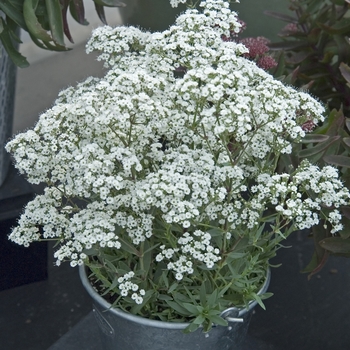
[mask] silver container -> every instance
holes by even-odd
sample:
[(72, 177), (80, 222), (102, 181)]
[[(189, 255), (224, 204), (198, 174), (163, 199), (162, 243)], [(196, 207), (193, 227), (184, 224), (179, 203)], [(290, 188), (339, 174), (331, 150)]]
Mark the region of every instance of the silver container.
[[(234, 307), (226, 310), (221, 314), (229, 323), (228, 327), (218, 326), (214, 326), (210, 332), (206, 334), (200, 329), (192, 333), (186, 334), (182, 332), (188, 325), (188, 323), (179, 323), (151, 320), (130, 314), (114, 308), (93, 289), (86, 275), (85, 269), (81, 266), (79, 271), (82, 282), (87, 291), (93, 300), (93, 312), (98, 325), (104, 350), (219, 350), (240, 350), (244, 342), (253, 310), (257, 303), (256, 301), (249, 303), (249, 309), (238, 309)], [(266, 292), (270, 281), (270, 271), (268, 269), (267, 278), (259, 293), (262, 294)]]

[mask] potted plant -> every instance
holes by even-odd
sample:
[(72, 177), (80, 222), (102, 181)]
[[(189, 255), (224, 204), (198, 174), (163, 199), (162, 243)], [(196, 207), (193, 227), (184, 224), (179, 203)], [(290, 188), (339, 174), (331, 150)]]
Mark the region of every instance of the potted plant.
[[(349, 204), (350, 193), (339, 179), (337, 170), (331, 166), (320, 168), (305, 160), (283, 172), (279, 171), (280, 156), (291, 152), (293, 144), (301, 141), (311, 126), (323, 120), (324, 107), (308, 94), (284, 85), (245, 57), (247, 47), (234, 41), (241, 25), (225, 0), (208, 0), (201, 3), (202, 11), (187, 9), (168, 30), (152, 34), (133, 27), (102, 27), (95, 30), (87, 46), (88, 53), (97, 49), (109, 70), (103, 78), (91, 78), (60, 93), (53, 107), (42, 115), (34, 129), (18, 135), (5, 148), (13, 154), (18, 169), (33, 183), (47, 183), (45, 191), (28, 204), (9, 238), (27, 247), (32, 241), (53, 240), (57, 242), (55, 256), (58, 265), (68, 260), (72, 266), (84, 266), (81, 270), (84, 282), (100, 296), (95, 303), (96, 317), (104, 334), (106, 347), (168, 349), (208, 349), (238, 347), (241, 340), (236, 327), (255, 302), (263, 306), (268, 280), (269, 261), (292, 231), (311, 228), (322, 221), (335, 236), (343, 230), (341, 209)], [(172, 0), (172, 6), (180, 1)]]

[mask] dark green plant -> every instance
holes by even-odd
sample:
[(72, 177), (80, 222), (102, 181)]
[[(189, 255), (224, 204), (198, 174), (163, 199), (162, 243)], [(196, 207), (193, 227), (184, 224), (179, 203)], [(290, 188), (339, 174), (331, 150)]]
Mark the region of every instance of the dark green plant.
[(293, 72), (295, 76), (294, 85), (300, 87), (307, 86), (310, 93), (316, 96), (329, 105), (330, 110), (343, 108), (345, 116), (350, 114), (350, 89), (343, 74), (350, 57), (350, 47), (349, 43), (350, 29), (350, 1), (346, 0), (290, 0), (290, 9), (294, 15), (279, 14), (271, 12), (266, 13), (289, 23), (279, 34), (283, 42), (271, 44), (269, 48), (284, 52), (280, 59), (280, 69), (275, 74), (289, 74)]
[[(85, 18), (84, 4), (83, 0), (0, 0), (0, 9), (3, 13), (5, 17), (0, 17), (0, 39), (5, 49), (15, 64), (21, 68), (29, 66), (29, 64), (25, 57), (18, 52), (17, 47), (21, 41), (18, 35), (18, 27), (28, 32), (33, 42), (42, 49), (57, 51), (64, 51), (68, 50), (64, 41), (64, 35), (70, 42), (74, 42), (69, 29), (67, 18), (67, 13), (70, 12), (71, 16), (79, 23), (86, 26), (88, 23)], [(95, 8), (98, 15), (102, 22), (106, 23), (104, 7), (113, 7), (124, 6), (124, 3), (119, 0), (93, 0), (95, 4)]]
[[(300, 158), (308, 158), (311, 162), (326, 163), (337, 166), (342, 174), (342, 178), (349, 188), (350, 182), (350, 82), (350, 68), (348, 64), (350, 60), (350, 0), (290, 0), (291, 15), (268, 12), (265, 13), (288, 23), (280, 33), (281, 42), (270, 44), (270, 48), (278, 53), (279, 64), (274, 73), (275, 76), (295, 86), (306, 90), (318, 98), (327, 106), (329, 117), (323, 125), (317, 126), (305, 140), (304, 144), (295, 149), (294, 153)], [(321, 225), (314, 229), (312, 234), (315, 244), (315, 252), (312, 260), (305, 271), (313, 274), (323, 267), (330, 254), (346, 256), (350, 257), (350, 208), (340, 208), (345, 221), (345, 228), (338, 237), (330, 234), (328, 227)], [(310, 125), (311, 129), (316, 126)]]

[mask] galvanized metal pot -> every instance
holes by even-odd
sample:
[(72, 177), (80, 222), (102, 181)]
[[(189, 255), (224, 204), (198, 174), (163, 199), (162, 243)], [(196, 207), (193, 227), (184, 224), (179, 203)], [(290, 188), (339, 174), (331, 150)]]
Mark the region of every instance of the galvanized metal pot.
[[(79, 270), (82, 283), (93, 300), (93, 310), (100, 332), (102, 342), (105, 350), (190, 350), (240, 350), (244, 342), (253, 310), (257, 303), (251, 302), (248, 310), (233, 307), (224, 311), (221, 315), (229, 321), (229, 327), (216, 326), (207, 334), (203, 333), (201, 329), (189, 334), (182, 333), (188, 325), (187, 323), (161, 322), (163, 321), (152, 320), (129, 314), (114, 308), (93, 289), (86, 275), (85, 269), (82, 265)], [(266, 280), (259, 294), (266, 292), (270, 281), (270, 271), (268, 271)]]

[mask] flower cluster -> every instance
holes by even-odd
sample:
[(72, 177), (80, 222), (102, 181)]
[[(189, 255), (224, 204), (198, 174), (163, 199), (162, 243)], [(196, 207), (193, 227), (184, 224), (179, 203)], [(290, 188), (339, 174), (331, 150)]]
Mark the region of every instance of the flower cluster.
[[(132, 292), (131, 299), (135, 301), (136, 304), (142, 304), (143, 300), (143, 296), (145, 295), (145, 291), (142, 289), (139, 290), (139, 286), (137, 284), (133, 283), (129, 280), (134, 277), (134, 273), (135, 272), (131, 271), (120, 277), (118, 279), (119, 286), (118, 287), (120, 291), (120, 295), (124, 297), (128, 295), (130, 291)], [(138, 290), (139, 294), (136, 293)]]
[(263, 69), (268, 70), (277, 66), (276, 60), (271, 56), (266, 53), (270, 50), (268, 46), (269, 41), (267, 38), (258, 36), (260, 37), (250, 37), (241, 39), (239, 42), (243, 44), (247, 47), (249, 51), (246, 55), (246, 57), (252, 60), (255, 60), (258, 66)]
[(349, 192), (338, 179), (336, 170), (330, 167), (322, 169), (305, 162), (288, 173), (277, 173), (280, 155), (292, 153), (292, 145), (306, 136), (303, 126), (307, 122), (317, 124), (323, 120), (323, 107), (309, 95), (284, 85), (245, 57), (247, 50), (242, 43), (222, 40), (223, 36), (240, 30), (241, 24), (225, 0), (207, 0), (201, 4), (203, 11), (189, 10), (177, 18), (175, 25), (160, 33), (148, 33), (132, 27), (103, 27), (95, 30), (87, 46), (87, 52), (98, 50), (109, 69), (104, 78), (90, 78), (74, 87), (61, 92), (53, 107), (42, 114), (34, 129), (17, 136), (5, 146), (14, 156), (17, 168), (33, 183), (45, 182), (48, 189), (28, 204), (9, 239), (26, 246), (36, 240), (55, 239), (59, 242), (55, 256), (58, 264), (68, 259), (73, 266), (84, 263), (110, 283), (118, 296), (119, 307), (147, 315), (157, 318), (178, 319), (184, 317), (172, 308), (174, 302), (184, 300), (189, 291), (196, 299), (205, 286), (209, 294), (218, 289), (218, 298), (212, 308), (245, 304), (254, 298), (265, 276), (269, 260), (283, 239), (295, 229), (309, 228), (323, 220), (332, 227), (333, 234), (342, 229), (340, 207), (349, 203)]

